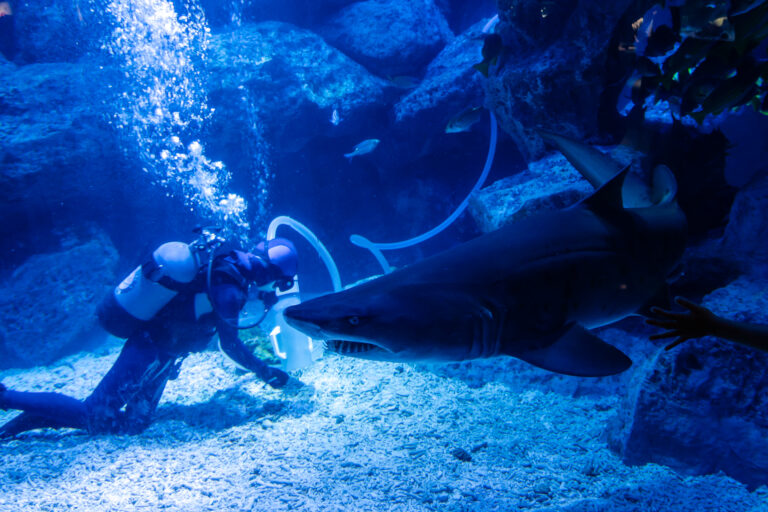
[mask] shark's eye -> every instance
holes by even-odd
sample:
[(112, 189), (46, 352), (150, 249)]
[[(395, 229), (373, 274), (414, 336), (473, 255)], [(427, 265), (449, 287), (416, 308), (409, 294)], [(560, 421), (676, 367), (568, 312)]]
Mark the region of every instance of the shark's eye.
[(360, 321), (360, 318), (357, 316), (351, 316), (347, 318), (348, 323), (353, 326), (355, 326), (359, 325)]

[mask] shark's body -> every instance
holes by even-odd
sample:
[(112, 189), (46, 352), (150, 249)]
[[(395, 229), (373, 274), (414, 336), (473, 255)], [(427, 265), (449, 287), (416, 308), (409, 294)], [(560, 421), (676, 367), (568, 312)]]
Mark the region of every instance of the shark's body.
[(666, 287), (666, 278), (676, 266), (685, 246), (686, 219), (673, 200), (658, 206), (625, 210), (620, 199), (625, 170), (580, 204), (567, 210), (535, 215), (397, 271), (349, 289), (305, 302), (284, 311), (289, 323), (313, 337), (327, 340), (328, 349), (342, 354), (371, 359), (398, 361), (458, 361), (506, 354), (558, 373), (587, 376), (609, 375), (623, 371), (632, 364), (627, 356), (587, 331), (637, 313)]

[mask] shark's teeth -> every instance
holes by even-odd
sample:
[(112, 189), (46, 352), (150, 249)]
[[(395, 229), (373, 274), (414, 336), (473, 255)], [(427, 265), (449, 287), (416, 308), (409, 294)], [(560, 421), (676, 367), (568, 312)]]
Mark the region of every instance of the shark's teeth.
[(370, 351), (377, 348), (375, 345), (367, 343), (342, 340), (327, 340), (325, 343), (325, 350), (343, 355), (354, 355)]

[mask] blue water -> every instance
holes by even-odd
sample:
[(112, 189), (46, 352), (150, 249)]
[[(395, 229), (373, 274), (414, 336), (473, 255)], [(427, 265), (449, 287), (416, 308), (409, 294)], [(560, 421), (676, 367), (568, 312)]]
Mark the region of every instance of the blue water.
[[(295, 242), (300, 256), (299, 280), (303, 301), (334, 289), (332, 266), (338, 268), (337, 288), (420, 261), (514, 221), (574, 206), (594, 189), (536, 130), (545, 130), (594, 147), (647, 183), (657, 165), (667, 165), (677, 181), (677, 201), (687, 218), (687, 249), (670, 281), (671, 294), (684, 296), (729, 319), (757, 326), (768, 324), (768, 255), (766, 135), (768, 2), (673, 2), (659, 11), (637, 3), (422, 0), (66, 0), (11, 0), (0, 4), (0, 219), (0, 381), (44, 391), (84, 392), (95, 384), (120, 343), (108, 340), (92, 318), (95, 304), (164, 241), (193, 241), (195, 226), (217, 226), (223, 236), (249, 249), (265, 238), (272, 219), (287, 215), (306, 226), (308, 236), (281, 225), (277, 234)], [(557, 415), (588, 409), (589, 432), (588, 453), (608, 470), (570, 468), (584, 476), (582, 502), (568, 479), (555, 484), (556, 465), (535, 474), (548, 485), (515, 494), (515, 478), (537, 457), (500, 452), (482, 463), (483, 448), (471, 451), (475, 472), (454, 477), (483, 480), (481, 468), (509, 472), (508, 485), (474, 494), (439, 490), (444, 481), (395, 507), (382, 483), (360, 509), (371, 510), (692, 510), (709, 499), (707, 510), (767, 510), (768, 358), (765, 352), (707, 336), (670, 352), (648, 338), (657, 331), (633, 316), (606, 327), (599, 336), (629, 354), (635, 364), (620, 376), (592, 379), (559, 376), (506, 357), (436, 366), (371, 364), (326, 357), (296, 375), (319, 389), (324, 383), (334, 390), (311, 399), (270, 395), (257, 415), (226, 423), (239, 400), (240, 375), (210, 354), (199, 359), (189, 388), (195, 397), (205, 396), (204, 373), (227, 388), (224, 398), (206, 397), (227, 413), (219, 426), (185, 425), (190, 438), (203, 431), (218, 443), (241, 427), (259, 429), (264, 418), (340, 418), (334, 396), (352, 400), (361, 387), (387, 396), (408, 391), (409, 381), (390, 389), (370, 379), (397, 380), (402, 370), (429, 412), (429, 386), (447, 383), (443, 396), (466, 396), (468, 418), (490, 413), (506, 391), (517, 405), (541, 403)], [(0, 444), (0, 457), (19, 457), (26, 442), (40, 458), (60, 456), (66, 465), (81, 464), (53, 447), (58, 438), (80, 457), (93, 447), (87, 437), (47, 430)], [(39, 501), (30, 500), (23, 475), (0, 464), (0, 476), (9, 500), (15, 495), (34, 510), (50, 509), (56, 487), (45, 477)], [(181, 491), (157, 490), (147, 477), (133, 482), (159, 508), (178, 510), (217, 509), (184, 501)], [(313, 510), (348, 509), (350, 504), (312, 486), (298, 508)], [(389, 492), (437, 470), (422, 458), (411, 458), (400, 483), (393, 473)], [(188, 416), (206, 416), (205, 407), (190, 413), (182, 399), (162, 407), (156, 436), (169, 436), (175, 407)], [(377, 417), (348, 421), (347, 436), (367, 439), (367, 458), (381, 447), (362, 433)], [(626, 477), (649, 498), (619, 494), (613, 480)], [(362, 482), (369, 468), (336, 462), (326, 477), (343, 469)], [(486, 425), (462, 433), (482, 440), (501, 433)], [(691, 478), (669, 495), (659, 490), (666, 478)], [(697, 57), (676, 70), (672, 63), (681, 47)], [(120, 449), (145, 448), (151, 432), (135, 443), (125, 436)], [(343, 156), (368, 139), (379, 141), (352, 158)], [(444, 446), (450, 464), (464, 460), (453, 452), (454, 437)], [(417, 421), (405, 420), (403, 437), (416, 436)], [(382, 416), (394, 422), (391, 412), (418, 407), (400, 402)], [(93, 510), (131, 509), (120, 500)], [(527, 429), (519, 444), (535, 445), (535, 434)], [(99, 482), (109, 465), (90, 468)], [(147, 456), (154, 465), (162, 455), (154, 447)], [(221, 507), (250, 509), (222, 498)], [(488, 77), (472, 66), (489, 62)], [(462, 397), (449, 414), (462, 416)], [(501, 50), (490, 48), (491, 36), (500, 38)], [(0, 510), (13, 510), (12, 501), (0, 501)]]

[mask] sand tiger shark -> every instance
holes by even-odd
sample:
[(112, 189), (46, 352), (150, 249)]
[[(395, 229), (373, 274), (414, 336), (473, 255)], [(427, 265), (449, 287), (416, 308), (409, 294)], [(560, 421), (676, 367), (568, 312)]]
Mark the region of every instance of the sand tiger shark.
[[(457, 361), (507, 355), (557, 373), (580, 376), (604, 376), (622, 372), (632, 364), (628, 356), (589, 331), (662, 303), (656, 297), (666, 297), (667, 278), (676, 267), (685, 247), (686, 221), (672, 194), (650, 194), (660, 197), (658, 203), (636, 208), (624, 207), (621, 191), (629, 169), (624, 169), (603, 184), (596, 192), (572, 208), (534, 215), (401, 269), (339, 292), (317, 297), (284, 310), (288, 323), (314, 338), (326, 340), (326, 349), (346, 356), (387, 361)], [(674, 176), (653, 181), (669, 186)], [(576, 162), (589, 166), (589, 159)]]

